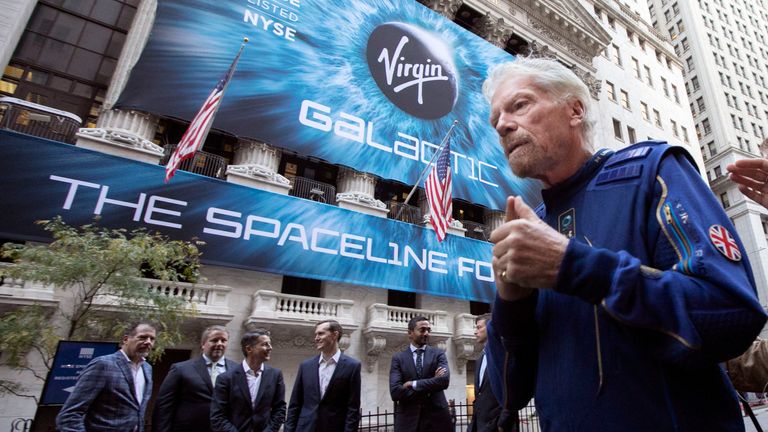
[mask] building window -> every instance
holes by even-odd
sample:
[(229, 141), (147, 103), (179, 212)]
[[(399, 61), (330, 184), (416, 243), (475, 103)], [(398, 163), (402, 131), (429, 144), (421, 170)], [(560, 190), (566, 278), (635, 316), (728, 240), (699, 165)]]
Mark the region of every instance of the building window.
[(631, 110), (628, 93), (624, 90), (621, 90), (621, 103), (622, 107), (628, 110)]
[(662, 123), (660, 113), (658, 110), (654, 109), (653, 110), (655, 125), (659, 127), (660, 128), (662, 128)]
[(653, 81), (650, 68), (648, 66), (644, 66), (646, 82), (650, 87), (653, 87)]
[(608, 97), (610, 100), (615, 102), (617, 101), (615, 92), (615, 88), (613, 84), (610, 82), (606, 81), (606, 90)]
[(409, 308), (413, 309), (417, 309), (417, 298), (416, 293), (396, 290), (388, 290), (387, 305), (391, 306)]
[(643, 120), (648, 121), (650, 121), (649, 113), (649, 109), (646, 103), (642, 102), (641, 103), (641, 113)]
[(730, 207), (730, 204), (727, 192), (725, 192), (720, 195), (720, 197), (723, 208), (727, 209), (728, 208)]
[(612, 60), (616, 65), (621, 66), (622, 66), (621, 56), (620, 53), (620, 49), (616, 44), (612, 44)]
[(689, 138), (687, 129), (683, 126), (681, 126), (682, 137), (684, 142), (687, 143), (689, 143)]
[(322, 298), (322, 282), (319, 280), (288, 276), (283, 276), (281, 292), (285, 294), (298, 295), (302, 296)]
[(642, 78), (641, 74), (638, 60), (632, 57), (631, 61), (633, 70), (635, 75), (637, 79), (641, 80)]
[(628, 126), (627, 128), (628, 136), (628, 141), (630, 144), (636, 142), (636, 132), (634, 128)]
[(71, 112), (81, 117), (86, 127), (95, 127), (95, 121), (134, 16), (137, 2), (131, 0), (89, 1), (66, 2), (46, 0), (39, 0), (3, 76), (0, 92), (24, 100), (41, 102), (51, 107)]
[(621, 122), (616, 119), (613, 119), (613, 121), (614, 135), (617, 140), (623, 141), (622, 131), (622, 127)]
[(673, 97), (676, 103), (680, 104), (680, 97), (678, 92), (678, 88), (673, 84), (671, 84), (672, 91), (673, 95)]
[(661, 83), (665, 96), (669, 97), (670, 95), (668, 87), (668, 83), (666, 79), (667, 78), (662, 77), (660, 78), (661, 82)]
[(670, 120), (671, 128), (672, 126), (673, 136), (674, 136), (679, 138), (679, 134), (677, 122), (673, 120)]

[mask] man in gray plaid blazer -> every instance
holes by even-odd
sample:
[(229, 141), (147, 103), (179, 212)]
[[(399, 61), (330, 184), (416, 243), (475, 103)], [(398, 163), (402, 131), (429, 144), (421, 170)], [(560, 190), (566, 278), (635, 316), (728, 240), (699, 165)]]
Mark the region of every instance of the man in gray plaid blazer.
[(155, 343), (156, 331), (151, 324), (139, 323), (129, 328), (122, 339), (122, 347), (116, 353), (95, 358), (86, 366), (57, 418), (57, 427), (60, 432), (99, 432), (104, 431), (143, 432), (146, 408), (152, 393), (152, 368), (145, 360)]

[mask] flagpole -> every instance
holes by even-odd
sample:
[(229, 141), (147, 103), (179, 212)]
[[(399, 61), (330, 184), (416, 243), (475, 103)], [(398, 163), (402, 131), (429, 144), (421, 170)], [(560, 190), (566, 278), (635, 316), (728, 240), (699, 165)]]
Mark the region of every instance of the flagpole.
[[(224, 86), (222, 90), (221, 95), (222, 99), (227, 89), (231, 83), (231, 79), (235, 71), (240, 58), (245, 46), (249, 41), (248, 37), (244, 37), (240, 48), (227, 74), (227, 78)], [(207, 125), (202, 136), (203, 137), (200, 142), (199, 147), (196, 151), (198, 151), (203, 147), (208, 134), (209, 133), (213, 123), (211, 120)], [(211, 118), (215, 118), (222, 104), (220, 102), (216, 107), (212, 114)]]
[(423, 179), (425, 174), (431, 169), (433, 163), (438, 156), (440, 154), (447, 143), (450, 136), (453, 130), (458, 124), (458, 120), (454, 120), (449, 130), (444, 137), (440, 145), (433, 155), (429, 162), (421, 173), (416, 183), (407, 196), (403, 204), (400, 208), (395, 218), (397, 220), (399, 220), (405, 207), (416, 190), (421, 183)]

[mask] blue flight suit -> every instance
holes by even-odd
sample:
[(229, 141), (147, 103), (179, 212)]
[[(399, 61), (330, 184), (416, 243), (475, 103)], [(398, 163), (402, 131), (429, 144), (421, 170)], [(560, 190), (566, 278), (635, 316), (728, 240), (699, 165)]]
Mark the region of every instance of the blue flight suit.
[(589, 431), (744, 431), (736, 393), (718, 363), (738, 355), (745, 350), (766, 323), (766, 315), (756, 297), (754, 280), (744, 249), (730, 220), (682, 148), (658, 142), (643, 142), (614, 153), (604, 149), (593, 156), (578, 172), (561, 184), (542, 191), (543, 203), (536, 212), (544, 221), (570, 239), (554, 288), (537, 290), (529, 297), (515, 302), (496, 298), (488, 334), (489, 370), (494, 391), (506, 408), (521, 409), (533, 395), (543, 431)]

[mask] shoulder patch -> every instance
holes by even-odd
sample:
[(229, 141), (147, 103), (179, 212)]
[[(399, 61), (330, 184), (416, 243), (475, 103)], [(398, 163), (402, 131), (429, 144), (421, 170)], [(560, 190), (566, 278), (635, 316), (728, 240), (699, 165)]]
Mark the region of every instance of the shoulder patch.
[(647, 146), (643, 146), (638, 148), (616, 153), (606, 162), (605, 167), (609, 167), (620, 163), (629, 160), (641, 158), (645, 158), (651, 151), (651, 147)]
[(608, 170), (604, 170), (596, 177), (596, 185), (600, 185), (617, 181), (622, 180), (636, 178), (641, 176), (643, 167), (642, 164), (631, 164)]
[(738, 246), (735, 240), (728, 230), (721, 225), (712, 225), (709, 229), (709, 238), (712, 243), (720, 253), (730, 260), (736, 262), (740, 261), (742, 257)]

